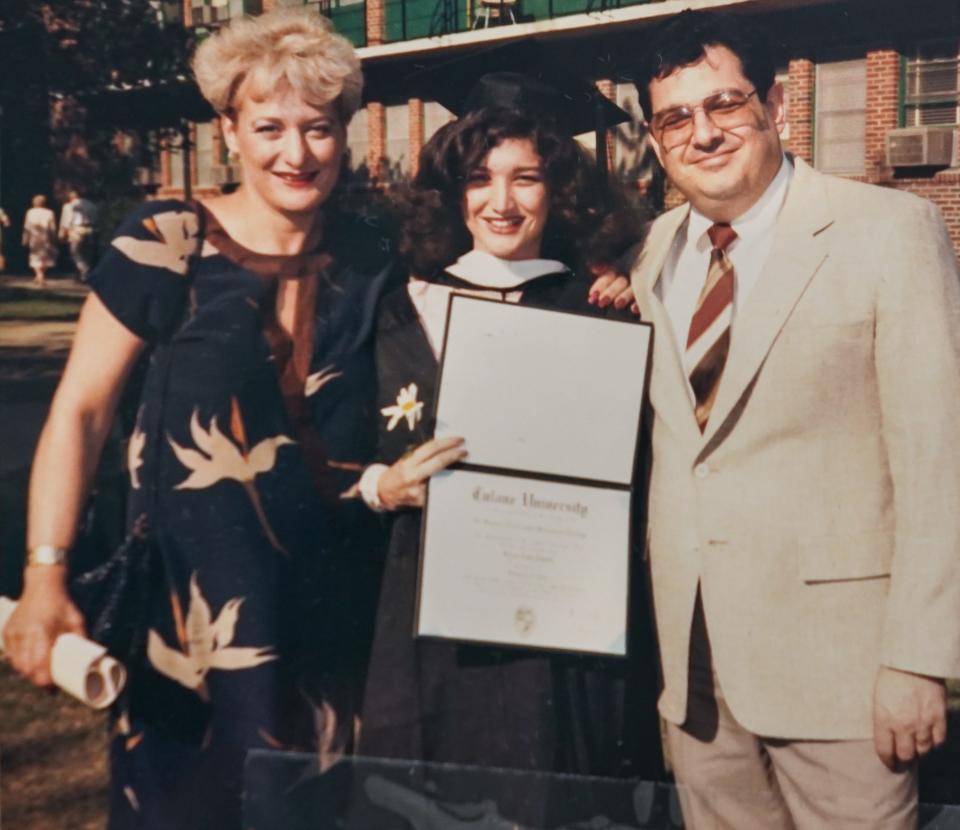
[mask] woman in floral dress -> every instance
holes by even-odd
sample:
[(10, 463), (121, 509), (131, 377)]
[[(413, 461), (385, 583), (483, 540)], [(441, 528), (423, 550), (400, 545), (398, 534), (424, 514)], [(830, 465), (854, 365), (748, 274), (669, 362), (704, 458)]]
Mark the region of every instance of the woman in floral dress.
[[(339, 707), (353, 670), (349, 646), (364, 652), (339, 626), (335, 595), (350, 594), (357, 567), (373, 546), (366, 526), (332, 505), (351, 495), (351, 476), (372, 453), (372, 357), (368, 347), (375, 303), (393, 271), (383, 233), (374, 223), (336, 210), (330, 199), (341, 166), (347, 123), (360, 102), (361, 70), (351, 47), (317, 14), (281, 12), (235, 23), (203, 42), (194, 67), (203, 94), (221, 115), (226, 143), (240, 157), (244, 185), (235, 193), (199, 202), (153, 201), (126, 219), (94, 273), (70, 358), (38, 446), (31, 484), (25, 590), (4, 636), (15, 667), (38, 684), (49, 685), (49, 648), (58, 633), (84, 631), (83, 619), (69, 597), (64, 553), (74, 541), (85, 495), (125, 381), (141, 354), (150, 358), (129, 450), (129, 528), (152, 537), (160, 554), (160, 574), (151, 595), (145, 653), (114, 716), (111, 749), (110, 828), (239, 829), (243, 760), (249, 748), (327, 746), (352, 730), (350, 707)], [(323, 700), (318, 739), (310, 697)]]
[(39, 194), (33, 197), (31, 204), (24, 217), (22, 243), (28, 252), (28, 263), (34, 274), (34, 282), (39, 287), (46, 287), (46, 272), (56, 264), (58, 251), (55, 213), (46, 206), (46, 196)]
[[(387, 514), (389, 541), (363, 710), (360, 753), (371, 756), (550, 772), (614, 775), (632, 771), (625, 747), (625, 664), (621, 661), (415, 639), (414, 628), (421, 513), (426, 478), (465, 456), (460, 439), (432, 439), (437, 368), (445, 332), (447, 301), (452, 292), (584, 314), (608, 314), (588, 301), (589, 282), (581, 270), (585, 262), (610, 262), (641, 234), (627, 214), (604, 207), (587, 157), (557, 122), (563, 99), (551, 89), (511, 72), (481, 78), (480, 107), (435, 134), (422, 152), (401, 242), (415, 276), (382, 299), (377, 328), (377, 366), (380, 418), (379, 463), (366, 470), (360, 484), (366, 502)], [(645, 674), (646, 693), (632, 703), (644, 712), (642, 775), (656, 774), (661, 765), (654, 702), (656, 665), (649, 637), (635, 639), (633, 656)], [(528, 824), (543, 820), (527, 780), (500, 810), (506, 819)], [(510, 105), (518, 97), (525, 101), (522, 113)]]

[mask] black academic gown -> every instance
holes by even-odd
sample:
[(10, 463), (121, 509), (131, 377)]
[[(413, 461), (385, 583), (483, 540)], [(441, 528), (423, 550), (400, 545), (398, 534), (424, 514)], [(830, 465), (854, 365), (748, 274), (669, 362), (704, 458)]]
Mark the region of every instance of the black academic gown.
[[(626, 661), (414, 639), (414, 625), (421, 510), (407, 509), (386, 516), (389, 538), (364, 701), (360, 745), (360, 755), (504, 768), (599, 775), (634, 774), (625, 730), (628, 717)], [(387, 416), (381, 418), (379, 459), (387, 465), (434, 435), (432, 416), (438, 365), (404, 284), (381, 301), (376, 338), (377, 377), (381, 409), (396, 404), (399, 391), (415, 383), (417, 400), (423, 403), (423, 417), (411, 427), (403, 418), (389, 431)], [(538, 277), (524, 284), (521, 304), (585, 314), (612, 316), (587, 303), (588, 283), (566, 272)], [(651, 693), (646, 695), (645, 711), (656, 733), (656, 720)], [(646, 678), (654, 678), (656, 669), (651, 647), (642, 645), (648, 656)], [(445, 273), (436, 280), (467, 288), (473, 287)], [(659, 742), (651, 750), (660, 758)]]

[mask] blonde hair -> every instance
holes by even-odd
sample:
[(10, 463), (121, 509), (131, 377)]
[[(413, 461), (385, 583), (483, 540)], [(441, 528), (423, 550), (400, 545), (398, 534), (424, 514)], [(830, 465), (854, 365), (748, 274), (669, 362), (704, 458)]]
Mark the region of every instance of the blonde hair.
[(335, 32), (328, 18), (301, 8), (283, 8), (254, 17), (236, 19), (201, 43), (193, 58), (192, 67), (202, 95), (218, 113), (233, 116), (237, 108), (237, 92), (244, 86), (244, 94), (259, 99), (266, 98), (283, 80), (305, 101), (315, 106), (323, 106), (336, 101), (344, 127), (360, 105), (363, 81), (359, 59), (350, 43)]

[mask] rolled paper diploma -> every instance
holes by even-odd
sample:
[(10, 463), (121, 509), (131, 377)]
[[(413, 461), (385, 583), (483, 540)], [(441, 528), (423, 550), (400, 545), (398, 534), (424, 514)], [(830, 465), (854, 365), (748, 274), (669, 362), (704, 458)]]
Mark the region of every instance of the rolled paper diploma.
[[(52, 649), (50, 670), (54, 683), (60, 688), (92, 708), (103, 709), (113, 703), (119, 695), (126, 681), (126, 671), (123, 665), (108, 654), (104, 647), (79, 635), (68, 633), (57, 638)], [(17, 603), (7, 597), (0, 596), (0, 651), (5, 651), (2, 634), (4, 628)]]

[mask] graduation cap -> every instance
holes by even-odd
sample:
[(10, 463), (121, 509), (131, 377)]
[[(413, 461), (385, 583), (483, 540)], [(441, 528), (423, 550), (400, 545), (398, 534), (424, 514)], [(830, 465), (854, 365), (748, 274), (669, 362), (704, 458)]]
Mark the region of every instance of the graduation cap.
[(607, 128), (630, 120), (630, 115), (607, 98), (583, 75), (572, 71), (558, 55), (535, 42), (523, 41), (476, 51), (420, 69), (407, 77), (407, 88), (412, 96), (435, 100), (459, 116), (486, 106), (506, 107), (528, 114), (551, 118), (570, 136), (596, 131), (598, 155), (605, 143), (601, 138)]

